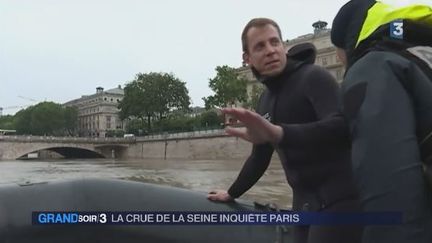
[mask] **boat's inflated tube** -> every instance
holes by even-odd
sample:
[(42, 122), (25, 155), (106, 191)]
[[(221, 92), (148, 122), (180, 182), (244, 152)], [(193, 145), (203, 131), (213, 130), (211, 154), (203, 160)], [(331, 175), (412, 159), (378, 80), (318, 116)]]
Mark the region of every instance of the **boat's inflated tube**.
[(262, 211), (266, 209), (258, 209), (252, 204), (243, 202), (225, 203), (217, 203), (207, 200), (205, 194), (182, 189), (129, 181), (113, 180), (87, 179), (80, 180), (21, 185), (8, 185), (0, 186), (0, 242), (14, 243), (21, 242), (78, 242), (82, 243), (91, 242), (147, 242), (151, 243), (164, 242), (198, 242), (202, 243), (217, 242), (290, 242), (287, 232), (283, 233), (278, 226), (248, 225), (128, 225), (32, 225), (32, 212), (37, 211), (81, 212), (110, 211), (124, 211), (128, 212), (141, 211), (214, 211), (222, 212), (243, 211)]

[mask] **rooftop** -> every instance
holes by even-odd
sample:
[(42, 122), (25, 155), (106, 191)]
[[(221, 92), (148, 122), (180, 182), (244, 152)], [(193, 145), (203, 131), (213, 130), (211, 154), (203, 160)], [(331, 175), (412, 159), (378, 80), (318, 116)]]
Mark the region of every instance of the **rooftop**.
[(115, 94), (124, 95), (124, 90), (118, 87), (116, 88), (115, 88), (104, 91), (104, 93)]

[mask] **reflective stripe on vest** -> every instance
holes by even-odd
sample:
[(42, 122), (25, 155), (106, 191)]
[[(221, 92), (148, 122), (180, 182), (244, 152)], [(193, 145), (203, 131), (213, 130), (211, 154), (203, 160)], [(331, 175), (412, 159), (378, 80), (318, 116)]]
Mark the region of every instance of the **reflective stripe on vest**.
[[(368, 11), (366, 18), (364, 22), (356, 44), (356, 48), (361, 41), (365, 40), (381, 26), (389, 23), (395, 20), (400, 19), (406, 19), (420, 22), (432, 25), (432, 1), (417, 1), (420, 3), (412, 3), (413, 1), (406, 3), (408, 1), (399, 1), (399, 4), (389, 4), (390, 1), (377, 1)], [(431, 2), (427, 6), (424, 2)]]

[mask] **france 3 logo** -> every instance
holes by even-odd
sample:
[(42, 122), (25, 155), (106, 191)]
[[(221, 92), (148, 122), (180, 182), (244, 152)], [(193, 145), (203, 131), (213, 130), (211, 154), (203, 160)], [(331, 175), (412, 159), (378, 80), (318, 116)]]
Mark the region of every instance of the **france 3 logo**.
[(395, 20), (390, 23), (390, 37), (396, 39), (403, 39), (404, 35), (403, 22), (403, 20)]
[(32, 223), (35, 224), (103, 224), (107, 223), (107, 215), (104, 213), (93, 213), (71, 212), (33, 212), (32, 217)]

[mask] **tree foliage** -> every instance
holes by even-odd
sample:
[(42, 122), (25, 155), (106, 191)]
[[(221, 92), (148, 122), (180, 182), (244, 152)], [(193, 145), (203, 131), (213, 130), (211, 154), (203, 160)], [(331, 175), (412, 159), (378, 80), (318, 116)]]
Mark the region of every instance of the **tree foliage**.
[(144, 74), (140, 73), (136, 75), (136, 78), (125, 86), (125, 95), (119, 106), (121, 119), (131, 118), (135, 117), (147, 122), (147, 130), (151, 131), (151, 124), (153, 120), (158, 121), (165, 117), (172, 111), (177, 110), (188, 111), (190, 104), (190, 98), (185, 83), (175, 77), (171, 74), (163, 73), (156, 73), (152, 72)]
[(250, 94), (249, 97), (248, 101), (245, 106), (248, 108), (256, 110), (255, 109), (257, 108), (261, 95), (263, 92), (265, 88), (264, 87), (262, 84), (255, 84), (257, 85), (252, 85), (252, 89)]
[(126, 125), (126, 133), (130, 134), (134, 134), (137, 136), (143, 136), (148, 134), (147, 130), (146, 129), (146, 125), (142, 120), (134, 118), (129, 120), (128, 121)]
[(166, 132), (172, 133), (193, 131), (196, 126), (196, 121), (194, 118), (183, 115), (177, 115), (175, 116), (170, 116), (168, 117), (155, 122), (155, 130), (157, 133)]
[(15, 127), (18, 134), (47, 135), (54, 135), (58, 136), (63, 135), (73, 135), (76, 130), (77, 120), (77, 112), (75, 108), (71, 108), (69, 107), (65, 108), (58, 104), (51, 102), (42, 102), (38, 104), (19, 111), (19, 112), (15, 114)]
[(66, 134), (71, 136), (77, 134), (78, 130), (78, 110), (74, 107), (65, 107), (63, 111), (64, 113), (64, 129)]
[(5, 116), (1, 116), (0, 119), (0, 129), (11, 130), (15, 130), (14, 117), (15, 116), (7, 115)]
[(127, 124), (126, 129), (126, 133), (131, 133), (140, 136), (152, 134), (159, 134), (167, 132), (170, 133), (184, 132), (205, 130), (214, 129), (220, 129), (223, 122), (222, 116), (215, 111), (211, 110), (212, 111), (206, 111), (201, 114), (195, 116), (191, 116), (191, 114), (178, 112), (172, 112), (166, 117), (158, 121), (154, 121), (152, 127), (152, 131), (148, 132), (145, 125), (138, 119), (131, 119)]
[(247, 102), (247, 93), (246, 88), (248, 80), (240, 77), (235, 69), (225, 65), (216, 67), (217, 76), (209, 80), (209, 86), (215, 94), (211, 96), (205, 97), (202, 99), (204, 100), (206, 109), (217, 107), (226, 107), (237, 102)]
[(119, 129), (114, 129), (116, 130), (108, 130), (105, 135), (107, 137), (123, 137), (125, 133), (123, 130)]
[(203, 113), (198, 117), (200, 122), (201, 127), (216, 127), (220, 126), (223, 122), (223, 117), (219, 114), (217, 114), (217, 112), (211, 110)]

